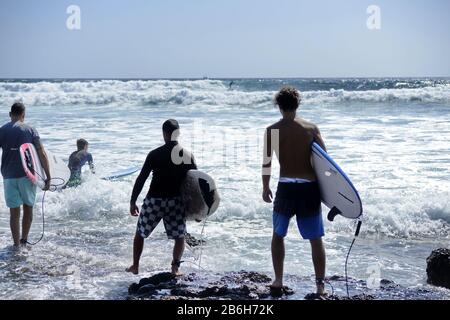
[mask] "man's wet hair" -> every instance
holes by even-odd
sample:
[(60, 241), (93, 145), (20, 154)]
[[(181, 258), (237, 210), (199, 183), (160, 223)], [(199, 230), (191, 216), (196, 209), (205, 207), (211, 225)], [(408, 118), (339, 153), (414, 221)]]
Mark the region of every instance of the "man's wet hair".
[(15, 102), (11, 107), (11, 112), (10, 110), (11, 115), (16, 116), (22, 116), (24, 114), (25, 110), (25, 106), (24, 104), (20, 102)]
[(174, 119), (167, 119), (163, 124), (162, 128), (163, 132), (167, 134), (172, 136), (172, 135), (175, 131), (180, 129), (178, 121)]
[(79, 151), (82, 150), (89, 144), (87, 140), (81, 138), (77, 140), (77, 148)]
[(286, 111), (295, 111), (299, 106), (301, 101), (301, 97), (299, 92), (296, 88), (289, 86), (285, 86), (287, 87), (284, 87), (276, 94), (275, 99), (277, 105), (278, 105), (281, 110)]

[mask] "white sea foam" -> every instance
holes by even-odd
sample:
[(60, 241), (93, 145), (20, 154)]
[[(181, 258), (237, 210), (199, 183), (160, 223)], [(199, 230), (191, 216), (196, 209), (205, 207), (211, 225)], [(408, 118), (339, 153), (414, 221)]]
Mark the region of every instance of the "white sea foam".
[(450, 85), (439, 85), (439, 86), (408, 89), (387, 89), (358, 91), (348, 91), (341, 89), (336, 90), (332, 89), (328, 91), (316, 91), (302, 92), (306, 103), (316, 104), (327, 103), (354, 102), (437, 102), (450, 102)]
[[(38, 82), (0, 82), (0, 104), (9, 105), (16, 100), (20, 100), (31, 106), (84, 106), (117, 105), (159, 106), (163, 105), (204, 106), (224, 106), (237, 105), (247, 107), (255, 107), (272, 104), (275, 91), (253, 91), (229, 90), (225, 82), (217, 80), (176, 81), (164, 80), (132, 80), (128, 81), (114, 80), (98, 80), (100, 81)], [(349, 102), (450, 102), (450, 84), (442, 84), (433, 86), (409, 89), (409, 88), (371, 90), (359, 91), (349, 91), (342, 89), (332, 89), (325, 91), (302, 91), (304, 104), (315, 104)]]

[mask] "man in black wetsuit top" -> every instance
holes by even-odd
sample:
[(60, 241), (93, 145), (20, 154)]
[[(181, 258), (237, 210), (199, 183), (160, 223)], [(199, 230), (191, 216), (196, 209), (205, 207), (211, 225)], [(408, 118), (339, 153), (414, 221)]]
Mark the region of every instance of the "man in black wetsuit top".
[[(180, 190), (181, 185), (188, 171), (192, 169), (197, 169), (193, 156), (179, 145), (177, 139), (179, 135), (179, 125), (176, 120), (170, 119), (165, 121), (162, 128), (165, 144), (149, 153), (134, 186), (130, 202), (130, 215), (139, 216), (133, 246), (133, 264), (126, 271), (135, 274), (139, 274), (139, 263), (144, 244), (144, 239), (150, 235), (162, 219), (168, 238), (175, 241), (173, 252), (172, 271), (173, 275), (179, 275), (180, 262), (185, 246), (186, 222)], [(137, 199), (145, 183), (151, 172), (153, 172), (150, 188), (144, 201), (140, 213), (136, 203)]]

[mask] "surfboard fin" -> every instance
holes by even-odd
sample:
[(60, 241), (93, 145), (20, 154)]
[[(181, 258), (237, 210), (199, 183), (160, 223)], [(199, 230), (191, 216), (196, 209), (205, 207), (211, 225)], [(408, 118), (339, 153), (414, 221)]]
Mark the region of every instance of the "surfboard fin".
[(329, 221), (334, 221), (334, 219), (336, 216), (341, 214), (341, 212), (337, 207), (333, 207), (328, 214), (327, 218), (328, 218)]
[(33, 163), (32, 157), (29, 149), (26, 149), (24, 153), (26, 161), (26, 164), (31, 173), (33, 174), (35, 173)]
[(199, 178), (199, 185), (205, 202), (209, 209), (210, 208), (211, 208), (214, 202), (214, 190), (211, 190), (210, 187), (209, 183), (204, 179)]

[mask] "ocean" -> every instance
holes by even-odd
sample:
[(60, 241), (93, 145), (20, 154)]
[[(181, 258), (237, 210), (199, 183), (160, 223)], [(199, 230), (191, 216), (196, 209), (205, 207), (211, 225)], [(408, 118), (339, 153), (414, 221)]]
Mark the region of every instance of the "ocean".
[[(319, 126), (330, 154), (347, 173), (360, 193), (364, 209), (363, 226), (349, 258), (348, 271), (350, 277), (366, 281), (366, 288), (352, 287), (353, 291), (376, 290), (380, 279), (388, 279), (413, 292), (409, 298), (450, 298), (450, 290), (432, 288), (426, 284), (426, 259), (433, 249), (450, 246), (450, 78), (393, 79), (309, 79), (63, 80), (0, 80), (0, 119), (7, 123), (10, 105), (18, 99), (27, 105), (26, 121), (36, 127), (46, 148), (66, 160), (75, 148), (76, 138), (88, 139), (97, 170), (96, 176), (86, 172), (81, 187), (45, 195), (45, 237), (39, 244), (18, 254), (10, 252), (9, 212), (0, 196), (0, 299), (126, 299), (128, 285), (140, 279), (123, 271), (132, 263), (132, 241), (137, 219), (128, 214), (129, 200), (136, 175), (117, 181), (103, 181), (100, 177), (124, 168), (142, 165), (148, 152), (162, 144), (161, 125), (168, 118), (176, 118), (181, 124), (181, 144), (192, 151), (200, 169), (215, 177), (222, 200), (219, 210), (207, 221), (202, 235), (203, 224), (189, 222), (187, 232), (206, 241), (205, 246), (186, 250), (183, 267), (185, 273), (218, 273), (241, 270), (252, 270), (272, 275), (270, 244), (272, 232), (271, 206), (261, 200), (262, 139), (265, 127), (278, 120), (280, 115), (273, 101), (274, 94), (284, 85), (293, 85), (302, 92), (302, 102), (297, 114)], [(288, 275), (287, 284), (300, 292), (312, 290), (313, 282), (309, 286), (294, 279), (312, 279), (313, 272), (309, 243), (301, 239), (293, 222), (286, 240), (285, 271)], [(339, 217), (333, 222), (326, 222), (327, 275), (343, 275), (345, 258), (355, 230), (355, 222)], [(172, 243), (167, 239), (160, 225), (146, 242), (141, 263), (141, 277), (170, 268)], [(30, 241), (37, 240), (42, 232), (41, 200), (43, 193), (38, 193)], [(279, 168), (275, 166), (271, 184), (275, 191)], [(148, 187), (148, 181), (138, 201), (142, 202)], [(418, 294), (423, 289), (430, 290), (430, 296)], [(337, 291), (343, 293), (343, 287), (336, 283)]]

